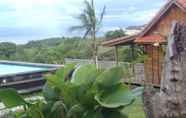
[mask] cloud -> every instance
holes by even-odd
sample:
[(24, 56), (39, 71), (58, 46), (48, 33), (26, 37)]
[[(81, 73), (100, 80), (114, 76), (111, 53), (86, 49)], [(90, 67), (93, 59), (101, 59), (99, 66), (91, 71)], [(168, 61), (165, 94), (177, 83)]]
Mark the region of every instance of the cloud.
[[(82, 2), (85, 0), (2, 0), (0, 3), (0, 17), (1, 15), (0, 24), (0, 32), (1, 30), (0, 37), (1, 40), (6, 38), (14, 40), (17, 37), (22, 40), (21, 36), (25, 38), (25, 40), (32, 40), (34, 36), (35, 39), (43, 38), (53, 36), (58, 36), (62, 35), (69, 36), (75, 35), (77, 34), (72, 34), (68, 32), (68, 28), (78, 23), (78, 21), (73, 17), (78, 15), (81, 11), (83, 7)], [(112, 0), (95, 0), (97, 13), (99, 14), (105, 4), (107, 8), (106, 14), (103, 25), (103, 31), (114, 28), (120, 27), (124, 27), (130, 25), (140, 25), (146, 23), (157, 11), (165, 2), (164, 0), (153, 0), (149, 1), (145, 0), (133, 0), (131, 3), (131, 0), (118, 0), (115, 2)]]

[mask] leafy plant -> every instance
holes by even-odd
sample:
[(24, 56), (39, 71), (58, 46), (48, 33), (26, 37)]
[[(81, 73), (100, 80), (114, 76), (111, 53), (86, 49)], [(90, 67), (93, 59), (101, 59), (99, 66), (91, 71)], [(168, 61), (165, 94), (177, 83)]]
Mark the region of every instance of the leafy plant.
[(28, 103), (17, 94), (14, 90), (10, 89), (4, 89), (0, 91), (0, 100), (8, 107), (20, 106), (21, 104), (24, 108), (24, 112), (19, 112), (15, 117), (20, 118), (126, 118), (127, 114), (120, 113), (124, 108), (132, 104), (136, 97), (140, 95), (143, 89), (144, 88), (138, 88), (131, 91), (127, 86), (122, 83), (123, 69), (119, 67), (116, 67), (109, 70), (97, 70), (95, 65), (87, 65), (79, 66), (72, 64), (70, 64), (59, 70), (53, 75), (46, 76), (47, 82), (43, 89), (44, 101), (37, 101), (33, 103)]

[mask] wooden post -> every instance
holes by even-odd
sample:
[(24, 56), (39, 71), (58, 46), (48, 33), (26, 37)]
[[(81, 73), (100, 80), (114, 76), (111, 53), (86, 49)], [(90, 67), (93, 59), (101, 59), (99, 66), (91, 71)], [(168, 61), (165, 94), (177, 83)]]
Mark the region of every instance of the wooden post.
[(116, 66), (119, 66), (119, 62), (118, 53), (118, 46), (113, 47), (115, 48), (115, 54)]
[(134, 76), (135, 72), (134, 61), (135, 60), (134, 53), (134, 48), (135, 48), (134, 44), (131, 44), (131, 53), (132, 65), (132, 71)]

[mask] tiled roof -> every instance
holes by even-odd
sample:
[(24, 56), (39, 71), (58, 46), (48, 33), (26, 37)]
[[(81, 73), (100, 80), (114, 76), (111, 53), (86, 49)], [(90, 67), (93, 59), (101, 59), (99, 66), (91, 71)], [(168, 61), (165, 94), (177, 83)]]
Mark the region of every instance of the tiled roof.
[(140, 44), (147, 44), (158, 43), (163, 44), (161, 43), (166, 43), (165, 37), (164, 37), (160, 35), (154, 35), (156, 34), (152, 35), (149, 35), (142, 37), (137, 38), (134, 42)]

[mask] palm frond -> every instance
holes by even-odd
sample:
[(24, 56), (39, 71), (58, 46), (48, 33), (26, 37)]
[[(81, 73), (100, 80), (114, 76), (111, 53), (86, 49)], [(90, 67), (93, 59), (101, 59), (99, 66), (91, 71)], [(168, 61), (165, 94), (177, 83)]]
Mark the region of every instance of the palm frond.
[(88, 28), (84, 34), (83, 38), (85, 39), (88, 35), (89, 34), (91, 33), (91, 28), (92, 27)]
[(75, 18), (79, 20), (80, 24), (79, 26), (75, 26), (70, 28), (70, 32), (71, 31), (77, 30), (85, 32), (84, 36), (83, 36), (84, 38), (91, 34), (91, 36), (94, 32), (94, 34), (99, 30), (101, 26), (100, 25), (103, 19), (106, 9), (106, 8), (104, 5), (103, 11), (101, 13), (100, 18), (97, 17), (95, 8), (94, 4), (94, 0), (91, 0), (90, 2), (87, 0), (85, 0), (84, 3), (85, 6), (81, 14)]
[(69, 28), (69, 31), (72, 32), (77, 30), (78, 31), (84, 30), (85, 28), (85, 26), (80, 26), (82, 25), (78, 26), (73, 26)]
[(103, 18), (106, 12), (106, 7), (105, 5), (101, 13), (100, 17), (99, 24), (101, 24), (103, 20)]
[(96, 32), (98, 32), (101, 26), (104, 16), (106, 12), (106, 7), (105, 5), (102, 11), (98, 22), (97, 21), (97, 25)]
[(90, 22), (88, 15), (87, 17), (87, 14), (83, 13), (81, 14), (76, 18), (80, 20), (78, 21), (80, 21), (82, 25), (87, 26), (91, 24), (91, 20)]
[(95, 11), (94, 4), (93, 0), (92, 1), (90, 4), (88, 1), (85, 1), (85, 6), (86, 8), (84, 10), (84, 14), (86, 14), (89, 19), (89, 20), (93, 26), (96, 25), (96, 18)]
[(83, 31), (89, 28), (90, 26), (90, 22), (87, 16), (85, 15), (87, 14), (82, 14), (84, 13), (80, 14), (80, 15), (76, 17), (80, 22), (80, 25), (76, 26), (73, 26), (68, 30), (72, 31), (76, 31), (74, 30), (81, 31), (83, 30)]

